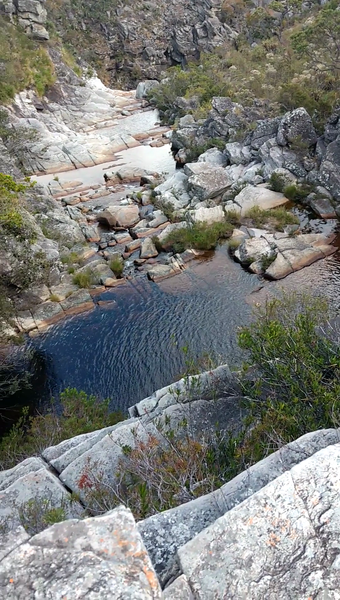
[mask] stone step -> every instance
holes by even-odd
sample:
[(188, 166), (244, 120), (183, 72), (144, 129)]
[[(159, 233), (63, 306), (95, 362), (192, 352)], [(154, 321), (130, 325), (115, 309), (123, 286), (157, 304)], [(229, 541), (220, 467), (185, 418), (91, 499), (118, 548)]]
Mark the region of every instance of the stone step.
[(21, 524), (20, 512), (31, 503), (32, 512), (37, 512), (36, 516), (39, 517), (39, 507), (42, 502), (47, 509), (63, 507), (67, 518), (79, 516), (83, 513), (83, 509), (78, 502), (71, 500), (71, 496), (57, 477), (44, 467), (38, 470), (26, 473), (17, 479), (4, 490), (0, 491), (0, 526), (5, 532), (12, 529)]

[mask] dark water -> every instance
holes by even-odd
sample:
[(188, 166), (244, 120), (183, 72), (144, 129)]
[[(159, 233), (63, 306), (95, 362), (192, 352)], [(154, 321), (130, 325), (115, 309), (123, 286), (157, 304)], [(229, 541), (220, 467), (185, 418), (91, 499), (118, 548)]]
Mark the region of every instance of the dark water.
[(185, 358), (180, 348), (188, 344), (193, 355), (200, 355), (206, 351), (236, 364), (241, 357), (236, 340), (236, 328), (248, 321), (251, 309), (244, 299), (251, 291), (259, 286), (259, 279), (243, 270), (229, 258), (226, 246), (219, 249), (211, 258), (189, 268), (182, 274), (158, 284), (140, 278), (103, 295), (102, 299), (113, 301), (104, 307), (97, 307), (93, 312), (66, 320), (31, 342), (45, 360), (45, 377), (40, 377), (40, 383), (34, 395), (34, 402), (47, 402), (51, 394), (56, 394), (69, 385), (96, 394), (101, 398), (108, 397), (112, 398), (112, 408), (126, 409), (131, 405), (161, 387), (171, 382), (183, 372)]
[[(10, 397), (7, 411), (0, 410), (0, 433), (7, 429), (11, 419), (17, 419), (19, 407), (25, 405), (40, 409), (47, 406), (52, 395), (57, 396), (66, 387), (75, 387), (102, 398), (111, 397), (111, 408), (125, 411), (131, 405), (179, 377), (185, 369), (185, 357), (180, 347), (189, 346), (192, 356), (198, 357), (206, 352), (213, 355), (221, 362), (226, 361), (232, 366), (239, 364), (243, 356), (237, 344), (237, 328), (250, 321), (252, 304), (262, 303), (267, 296), (278, 293), (281, 289), (302, 291), (308, 290), (326, 295), (337, 313), (340, 309), (340, 252), (316, 263), (278, 282), (264, 281), (244, 270), (229, 257), (226, 245), (220, 247), (205, 260), (193, 263), (181, 274), (158, 284), (151, 283), (142, 276), (96, 298), (105, 301), (105, 305), (97, 306), (92, 312), (65, 320), (29, 343), (34, 353), (31, 365), (34, 375), (32, 388)], [(314, 222), (313, 229), (325, 230), (333, 225)], [(335, 242), (340, 248), (340, 236)]]

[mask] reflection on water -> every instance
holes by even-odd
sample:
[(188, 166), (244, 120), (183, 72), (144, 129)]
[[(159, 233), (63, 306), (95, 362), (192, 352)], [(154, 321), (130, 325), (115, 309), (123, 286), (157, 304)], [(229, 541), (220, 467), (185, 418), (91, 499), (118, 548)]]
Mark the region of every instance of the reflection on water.
[(251, 310), (244, 297), (259, 285), (258, 279), (243, 270), (229, 258), (226, 246), (219, 249), (211, 259), (187, 269), (184, 273), (157, 285), (140, 278), (105, 294), (105, 300), (111, 299), (114, 303), (110, 310), (100, 307), (91, 313), (70, 319), (49, 330), (46, 334), (32, 341), (33, 345), (47, 354), (54, 371), (49, 371), (44, 393), (36, 393), (37, 400), (47, 401), (51, 393), (55, 393), (70, 385), (112, 400), (112, 407), (124, 409), (161, 387), (171, 382), (183, 372), (184, 357), (178, 348), (188, 344), (193, 352), (199, 355), (206, 351), (214, 353), (234, 364), (238, 362), (240, 355), (236, 340), (236, 328), (248, 321)]
[(97, 306), (93, 312), (66, 320), (30, 342), (43, 358), (43, 369), (30, 392), (30, 397), (38, 406), (47, 405), (52, 394), (56, 395), (66, 387), (75, 387), (97, 395), (101, 398), (111, 397), (111, 407), (125, 410), (131, 405), (177, 378), (184, 371), (184, 356), (179, 349), (188, 344), (194, 355), (199, 356), (206, 352), (211, 353), (233, 366), (240, 364), (241, 354), (237, 344), (237, 328), (249, 322), (252, 304), (264, 301), (267, 294), (279, 293), (280, 289), (318, 292), (328, 296), (337, 312), (340, 307), (340, 252), (277, 282), (264, 281), (244, 270), (228, 256), (227, 246), (222, 246), (203, 261), (197, 261), (181, 274), (156, 285), (143, 278), (137, 278), (101, 296), (108, 304)]
[[(172, 174), (175, 170), (175, 163), (171, 152), (170, 145), (167, 144), (158, 148), (145, 145), (143, 145), (123, 151), (117, 154), (117, 161), (111, 161), (90, 167), (79, 168), (75, 170), (62, 172), (57, 174), (58, 179), (61, 184), (71, 181), (80, 181), (85, 185), (91, 186), (97, 184), (104, 184), (103, 176), (106, 171), (111, 172), (117, 170), (119, 166), (127, 164), (133, 168), (137, 167), (155, 172), (161, 173)], [(46, 185), (55, 178), (55, 174), (40, 175), (31, 177), (40, 184)]]

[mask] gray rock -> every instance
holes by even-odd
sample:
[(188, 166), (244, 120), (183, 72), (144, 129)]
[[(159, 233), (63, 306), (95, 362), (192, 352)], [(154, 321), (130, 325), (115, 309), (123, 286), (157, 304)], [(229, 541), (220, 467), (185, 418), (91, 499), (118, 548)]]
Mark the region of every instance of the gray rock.
[(168, 218), (165, 215), (161, 210), (154, 210), (150, 216), (150, 219), (149, 226), (153, 228), (156, 228), (165, 223), (168, 222)]
[(247, 211), (255, 206), (265, 210), (286, 204), (288, 200), (282, 193), (274, 192), (263, 186), (254, 186), (248, 185), (242, 189), (240, 193), (235, 196), (234, 201), (240, 208), (241, 215), (244, 215)]
[(254, 262), (260, 260), (264, 258), (271, 258), (275, 256), (275, 247), (271, 244), (264, 238), (259, 238), (255, 237), (250, 239), (246, 239), (240, 244), (235, 253), (235, 257), (236, 257), (238, 261), (245, 265), (249, 265)]
[(311, 118), (303, 106), (285, 114), (280, 123), (277, 134), (277, 143), (281, 146), (286, 146), (290, 144), (298, 145), (302, 152), (306, 153), (309, 147), (315, 145), (317, 140), (317, 136)]
[(318, 176), (319, 182), (327, 188), (338, 203), (340, 200), (340, 177), (339, 173), (340, 161), (340, 136), (338, 136), (335, 141), (331, 142), (327, 147), (325, 155), (322, 160)]
[(154, 191), (158, 196), (159, 194), (164, 202), (170, 202), (175, 209), (181, 208), (185, 208), (190, 202), (190, 197), (188, 193), (188, 178), (182, 170), (181, 171), (177, 171), (168, 179), (163, 183), (156, 187)]
[(173, 583), (164, 590), (162, 598), (165, 600), (194, 600), (194, 597), (188, 583), (187, 578), (183, 575), (179, 576)]
[(136, 91), (136, 99), (142, 99), (147, 98), (149, 92), (158, 87), (159, 85), (159, 81), (155, 80), (147, 80), (138, 83)]
[(180, 128), (190, 127), (190, 126), (195, 124), (195, 120), (193, 116), (191, 114), (187, 114), (179, 119), (179, 123), (178, 124)]
[[(137, 441), (148, 442), (150, 427), (146, 428), (138, 421), (131, 419), (124, 422), (100, 439), (94, 445), (72, 461), (60, 474), (60, 479), (69, 489), (78, 494), (83, 501), (86, 501), (86, 491), (81, 484), (81, 478), (90, 469), (94, 476), (98, 476), (102, 477), (104, 482), (114, 485), (116, 480), (118, 468), (123, 466), (124, 454), (123, 447), (129, 447), (134, 448)], [(152, 427), (152, 434), (157, 436), (157, 430)]]
[[(6, 529), (12, 529), (20, 524), (20, 517), (19, 512), (23, 506), (30, 502), (48, 501), (50, 508), (57, 507), (63, 504), (68, 518), (80, 515), (84, 511), (78, 502), (71, 502), (71, 497), (58, 479), (44, 467), (37, 470), (27, 471), (0, 492), (0, 525)], [(20, 469), (18, 469), (18, 475), (20, 475)]]
[(252, 132), (251, 137), (251, 146), (254, 150), (258, 150), (264, 143), (271, 139), (275, 137), (277, 133), (279, 124), (281, 120), (279, 116), (278, 118), (261, 120), (257, 122), (256, 129)]
[(139, 210), (137, 205), (121, 206), (116, 206), (112, 205), (114, 206), (109, 206), (103, 211), (96, 216), (99, 222), (109, 226), (110, 227), (132, 227), (137, 224), (139, 220)]
[(226, 166), (227, 162), (226, 158), (223, 152), (222, 152), (216, 148), (210, 148), (198, 157), (198, 162), (204, 162), (213, 165), (213, 166), (224, 167)]
[(176, 269), (173, 265), (169, 265), (159, 264), (161, 265), (156, 265), (150, 269), (148, 271), (147, 275), (150, 280), (156, 282), (161, 281), (166, 278), (171, 277), (179, 273), (181, 270), (178, 266)]
[(74, 292), (65, 299), (61, 301), (61, 305), (64, 311), (70, 313), (72, 310), (75, 314), (82, 306), (82, 310), (83, 309), (91, 310), (94, 306), (92, 298), (87, 290), (83, 289), (79, 289)]
[(184, 173), (189, 176), (188, 183), (188, 188), (192, 195), (192, 196), (196, 196), (199, 201), (203, 201), (223, 194), (227, 188), (231, 186), (232, 182), (228, 176), (226, 170), (221, 167), (216, 167), (209, 164), (210, 163), (194, 163), (186, 164), (184, 168)]
[(224, 152), (229, 160), (230, 164), (234, 164), (239, 165), (239, 164), (246, 165), (250, 163), (252, 159), (252, 156), (249, 148), (238, 142), (231, 142), (226, 144)]
[(142, 242), (141, 246), (140, 257), (140, 258), (145, 259), (152, 258), (158, 256), (158, 252), (152, 239), (150, 238), (145, 238)]
[(330, 556), (329, 548), (337, 548), (337, 540), (340, 527), (337, 508), (339, 479), (340, 445), (336, 444), (320, 451), (277, 478), (247, 500), (227, 513), (180, 549), (178, 553), (182, 570), (186, 576), (195, 598), (205, 600), (229, 597), (262, 599), (279, 598), (323, 597), (336, 598), (339, 587), (339, 578), (336, 566), (338, 551)]
[(211, 208), (207, 208), (201, 207), (189, 212), (191, 218), (195, 223), (200, 222), (204, 222), (210, 224), (218, 222), (223, 222), (225, 218), (225, 214), (221, 205), (219, 205)]
[(4, 471), (0, 471), (0, 490), (4, 490), (8, 487), (18, 479), (27, 474), (35, 472), (41, 469), (46, 467), (46, 465), (42, 459), (38, 457), (32, 457), (24, 460), (14, 467), (10, 469)]
[(315, 213), (323, 219), (331, 219), (336, 217), (335, 209), (328, 197), (321, 198), (316, 195), (318, 194), (311, 194), (306, 198), (306, 202), (311, 208)]
[(2, 560), (0, 567), (0, 595), (9, 600), (20, 598), (31, 600), (38, 598), (51, 598), (58, 600), (65, 598), (87, 598), (91, 600), (99, 600), (123, 598), (127, 600), (153, 600), (161, 598), (160, 586), (130, 511), (122, 506), (102, 516), (81, 521), (75, 520), (56, 524), (22, 544)]

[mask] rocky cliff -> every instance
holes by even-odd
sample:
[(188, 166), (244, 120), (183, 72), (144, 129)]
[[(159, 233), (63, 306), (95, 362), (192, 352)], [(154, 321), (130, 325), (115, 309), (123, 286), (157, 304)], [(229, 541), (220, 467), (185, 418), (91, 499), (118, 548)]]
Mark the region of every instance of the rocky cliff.
[(0, 11), (9, 16), (13, 20), (15, 19), (20, 27), (22, 27), (27, 35), (36, 40), (43, 41), (49, 39), (49, 35), (46, 29), (47, 13), (46, 9), (44, 5), (44, 1), (36, 0), (17, 0), (13, 3), (12, 0), (1, 0), (0, 5)]
[(198, 58), (201, 52), (207, 52), (227, 40), (232, 40), (236, 35), (229, 26), (222, 23), (221, 16), (221, 0), (187, 0), (179, 5), (175, 1), (148, 2), (114, 1), (68, 3), (60, 5), (49, 0), (47, 4), (50, 16), (62, 38), (71, 43), (82, 54), (81, 48), (85, 49), (84, 57), (95, 65), (107, 81), (129, 84), (143, 77), (150, 79), (159, 78), (161, 71), (172, 65), (184, 65), (187, 61)]

